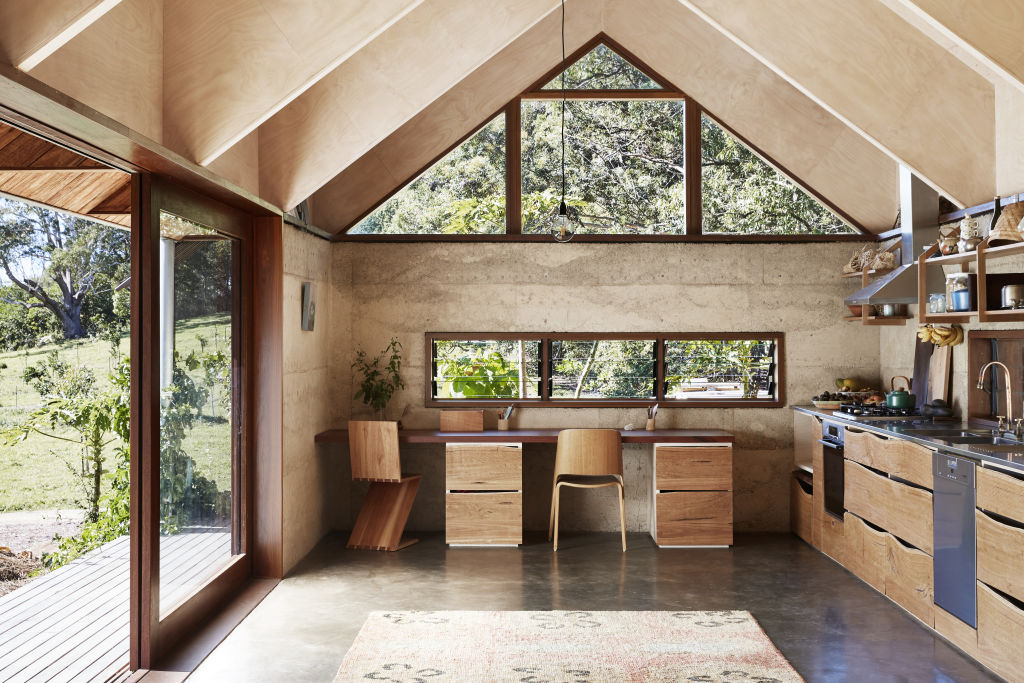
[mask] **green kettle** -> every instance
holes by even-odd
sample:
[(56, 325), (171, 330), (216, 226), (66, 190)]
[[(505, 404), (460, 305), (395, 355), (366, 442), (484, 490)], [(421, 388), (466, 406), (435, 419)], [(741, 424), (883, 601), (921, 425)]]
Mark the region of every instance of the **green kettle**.
[[(913, 409), (916, 404), (916, 397), (909, 390), (911, 387), (911, 380), (904, 376), (893, 376), (890, 381), (890, 385), (891, 391), (886, 394), (886, 406), (890, 408), (899, 409)], [(902, 389), (896, 390), (894, 380), (898, 378), (905, 380), (906, 384), (906, 389)]]

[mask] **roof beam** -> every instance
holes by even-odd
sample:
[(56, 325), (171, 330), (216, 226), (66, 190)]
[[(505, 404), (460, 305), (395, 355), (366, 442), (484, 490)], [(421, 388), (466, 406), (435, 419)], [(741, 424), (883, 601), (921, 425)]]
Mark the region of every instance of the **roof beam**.
[(986, 0), (982, 2), (966, 0), (879, 0), (889, 8), (955, 54), (986, 78), (996, 77), (1024, 93), (1024, 8), (1019, 0)]
[(164, 121), (166, 142), (203, 165), (209, 165), (227, 150), (424, 1), (420, 0), (382, 0), (340, 3), (335, 0), (295, 0), (268, 2), (257, 0), (178, 0), (164, 19)]
[[(363, 155), (315, 193), (310, 202), (312, 223), (335, 234), (363, 215), (429, 164), (451, 146), (531, 85), (536, 78), (559, 62), (560, 15), (552, 12), (519, 37)], [(566, 0), (566, 54), (573, 52), (603, 29), (601, 13), (593, 11), (594, 0)]]
[(122, 0), (32, 0), (28, 2), (10, 2), (0, 3), (0, 57), (23, 71), (30, 71), (118, 4)]
[(779, 164), (791, 174), (853, 218), (866, 229), (876, 233), (890, 228), (898, 208), (898, 164), (842, 122), (676, 0), (631, 0), (627, 2), (608, 2), (605, 14), (605, 32)]
[(557, 0), (507, 0), (498, 4), (476, 0), (427, 0), (264, 123), (259, 129), (261, 194), (274, 204), (290, 209), (316, 191), (341, 171), (557, 7)]
[(994, 91), (992, 85), (943, 48), (878, 2), (815, 3), (802, 0), (776, 0), (770, 4), (755, 0), (678, 0), (792, 85), (892, 157), (912, 169), (923, 180), (961, 206), (979, 202), (994, 192)]

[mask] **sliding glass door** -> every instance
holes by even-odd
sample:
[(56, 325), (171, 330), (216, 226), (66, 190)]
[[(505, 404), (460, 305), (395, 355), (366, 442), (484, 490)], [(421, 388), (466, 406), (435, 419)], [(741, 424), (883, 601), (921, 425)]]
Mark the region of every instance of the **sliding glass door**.
[(139, 374), (140, 427), (139, 470), (141, 484), (138, 611), (141, 667), (154, 666), (183, 636), (193, 631), (251, 575), (250, 531), (251, 462), (249, 433), (252, 258), (251, 216), (154, 178), (148, 192), (151, 200), (139, 246), (142, 264), (138, 295), (141, 305), (140, 325), (146, 330), (139, 349), (142, 362)]

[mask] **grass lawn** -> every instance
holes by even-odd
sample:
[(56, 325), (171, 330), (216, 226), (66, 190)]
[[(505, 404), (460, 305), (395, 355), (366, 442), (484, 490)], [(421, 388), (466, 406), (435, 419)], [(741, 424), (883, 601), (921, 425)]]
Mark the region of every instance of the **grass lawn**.
[[(79, 507), (84, 495), (80, 478), (74, 473), (82, 467), (81, 450), (73, 444), (35, 434), (11, 447), (0, 443), (0, 511), (67, 508)], [(40, 403), (40, 396), (21, 378), (25, 368), (43, 361), (48, 353), (56, 349), (62, 358), (92, 369), (102, 386), (106, 384), (108, 375), (116, 363), (109, 342), (91, 339), (0, 354), (0, 430), (17, 424)], [(230, 488), (230, 423), (223, 419), (222, 406), (214, 404), (216, 396), (204, 408), (204, 415), (215, 413), (219, 419), (205, 420), (198, 424), (186, 440), (185, 447), (195, 460), (197, 470), (218, 483), (218, 489)], [(207, 350), (226, 349), (230, 327), (228, 316), (207, 316), (178, 322), (176, 333), (176, 349), (183, 355), (201, 348), (199, 337), (207, 339)], [(128, 340), (126, 336), (120, 342), (120, 354), (128, 354)]]

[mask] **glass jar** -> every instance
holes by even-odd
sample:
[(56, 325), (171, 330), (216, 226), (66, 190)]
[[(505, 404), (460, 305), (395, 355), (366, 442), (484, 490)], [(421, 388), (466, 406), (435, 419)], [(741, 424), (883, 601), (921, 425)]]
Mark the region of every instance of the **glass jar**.
[(942, 313), (946, 311), (946, 296), (942, 293), (933, 293), (929, 295), (928, 304), (928, 309), (930, 313)]
[(946, 311), (962, 312), (971, 310), (970, 274), (966, 273), (954, 273), (946, 276)]

